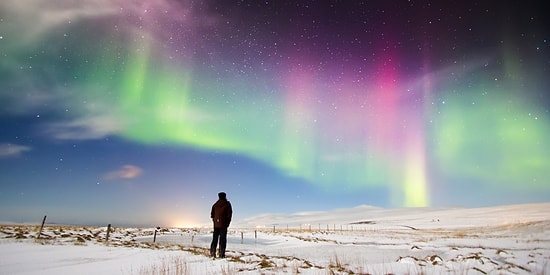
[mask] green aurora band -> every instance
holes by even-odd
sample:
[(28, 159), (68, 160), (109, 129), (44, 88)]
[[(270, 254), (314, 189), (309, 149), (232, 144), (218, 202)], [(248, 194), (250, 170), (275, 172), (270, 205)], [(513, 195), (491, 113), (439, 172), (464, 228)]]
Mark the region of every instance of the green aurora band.
[(547, 171), (550, 171), (550, 147), (548, 143), (550, 139), (550, 121), (544, 111), (533, 108), (534, 104), (520, 98), (513, 98), (514, 93), (507, 92), (503, 89), (493, 89), (481, 88), (474, 91), (477, 96), (467, 97), (447, 96), (445, 107), (442, 112), (433, 130), (435, 137), (434, 151), (438, 165), (446, 177), (453, 178), (460, 178), (466, 181), (471, 180), (480, 181), (486, 184), (500, 185), (510, 188), (547, 188)]
[[(445, 93), (441, 106), (431, 110), (433, 123), (421, 122), (426, 125), (425, 133), (429, 135), (413, 145), (421, 148), (410, 148), (410, 154), (406, 157), (397, 152), (388, 152), (383, 148), (366, 147), (353, 140), (346, 147), (323, 141), (322, 126), (311, 125), (316, 116), (315, 110), (300, 109), (301, 105), (292, 107), (263, 91), (260, 84), (227, 79), (211, 80), (192, 70), (161, 61), (150, 48), (152, 42), (144, 41), (122, 62), (113, 56), (104, 58), (105, 62), (88, 74), (96, 76), (84, 85), (96, 85), (97, 99), (110, 106), (113, 117), (118, 117), (124, 126), (119, 135), (129, 140), (152, 145), (177, 145), (193, 147), (203, 150), (240, 154), (265, 163), (282, 171), (288, 176), (302, 178), (331, 190), (355, 189), (367, 186), (382, 186), (390, 183), (394, 204), (410, 206), (429, 206), (429, 192), (428, 187), (434, 167), (439, 168), (437, 180), (443, 181), (453, 178), (517, 188), (547, 188), (545, 173), (550, 170), (550, 149), (546, 141), (550, 139), (550, 123), (542, 110), (528, 111), (533, 103), (510, 98), (514, 93), (507, 93), (488, 87)], [(322, 158), (336, 153), (345, 157), (327, 160)], [(427, 157), (436, 164), (431, 166), (425, 163)], [(465, 93), (478, 96), (452, 96)]]

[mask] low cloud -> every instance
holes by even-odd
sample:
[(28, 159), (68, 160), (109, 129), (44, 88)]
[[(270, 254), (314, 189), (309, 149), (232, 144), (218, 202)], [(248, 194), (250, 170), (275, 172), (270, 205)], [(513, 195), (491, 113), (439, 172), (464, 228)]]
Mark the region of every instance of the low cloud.
[(110, 172), (105, 175), (105, 178), (109, 180), (122, 179), (133, 179), (139, 177), (142, 173), (142, 169), (136, 166), (132, 165), (124, 165), (118, 169)]
[(23, 153), (31, 150), (31, 147), (7, 143), (0, 143), (0, 158), (19, 156)]

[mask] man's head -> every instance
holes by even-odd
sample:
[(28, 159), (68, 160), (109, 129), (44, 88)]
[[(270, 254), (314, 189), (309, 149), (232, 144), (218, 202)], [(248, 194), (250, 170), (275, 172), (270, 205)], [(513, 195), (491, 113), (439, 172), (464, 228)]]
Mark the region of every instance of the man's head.
[(218, 195), (219, 199), (226, 199), (226, 193), (224, 192), (219, 192)]

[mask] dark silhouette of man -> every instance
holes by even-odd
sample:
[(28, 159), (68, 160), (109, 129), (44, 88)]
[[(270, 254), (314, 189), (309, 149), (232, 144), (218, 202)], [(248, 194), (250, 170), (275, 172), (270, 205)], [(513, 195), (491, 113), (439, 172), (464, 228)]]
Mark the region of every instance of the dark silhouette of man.
[(214, 229), (213, 234), (213, 238), (210, 249), (210, 254), (212, 257), (216, 257), (216, 248), (218, 244), (218, 237), (219, 239), (219, 249), (218, 253), (220, 258), (224, 258), (225, 254), (227, 239), (227, 230), (230, 224), (232, 216), (232, 208), (230, 203), (226, 197), (226, 193), (220, 192), (218, 195), (218, 199), (212, 207), (211, 213), (211, 217), (213, 221)]

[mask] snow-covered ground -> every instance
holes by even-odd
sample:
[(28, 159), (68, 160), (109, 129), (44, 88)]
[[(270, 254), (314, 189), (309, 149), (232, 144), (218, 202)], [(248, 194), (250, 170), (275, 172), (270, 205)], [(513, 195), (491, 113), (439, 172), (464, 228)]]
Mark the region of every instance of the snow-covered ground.
[(211, 235), (209, 228), (182, 229), (178, 228), (160, 228), (153, 243), (155, 228), (132, 228), (114, 227), (106, 241), (106, 227), (46, 225), (40, 239), (36, 237), (40, 227), (36, 225), (0, 225), (0, 274), (530, 274), (550, 274), (550, 203), (483, 208), (438, 209), (428, 208), (385, 209), (367, 206), (323, 212), (308, 212), (285, 215), (264, 215), (232, 223), (228, 239), (228, 251), (225, 259), (213, 259), (207, 256)]

